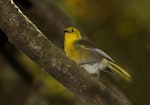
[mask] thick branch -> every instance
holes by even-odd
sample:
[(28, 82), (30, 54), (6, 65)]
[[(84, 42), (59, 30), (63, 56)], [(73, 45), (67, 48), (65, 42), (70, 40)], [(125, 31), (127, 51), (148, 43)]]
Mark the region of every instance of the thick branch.
[(16, 5), (11, 1), (7, 0), (0, 0), (0, 28), (4, 31), (8, 38), (10, 42), (11, 42), (19, 48), (38, 64), (46, 71), (50, 74), (65, 86), (71, 90), (73, 92), (79, 96), (86, 102), (88, 102), (94, 105), (129, 105), (133, 104), (125, 97), (126, 96), (120, 97), (114, 93), (104, 85), (88, 74), (74, 63), (64, 56), (63, 52), (59, 49), (44, 36), (38, 29), (27, 17), (23, 15)]
[(65, 14), (64, 13), (58, 6), (59, 5), (56, 5), (55, 1), (51, 0), (27, 0), (30, 5), (28, 6), (24, 5), (22, 2), (22, 0), (15, 0), (20, 9), (22, 10), (25, 15), (29, 17), (32, 22), (38, 26), (38, 27), (44, 34), (45, 35), (54, 42), (58, 46), (62, 48), (63, 47), (64, 35), (63, 30), (68, 26), (75, 26), (77, 27), (76, 23)]

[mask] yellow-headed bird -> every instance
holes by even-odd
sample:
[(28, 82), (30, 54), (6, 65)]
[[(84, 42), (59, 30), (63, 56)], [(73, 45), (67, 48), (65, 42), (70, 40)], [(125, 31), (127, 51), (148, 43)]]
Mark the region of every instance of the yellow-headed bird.
[(93, 74), (97, 74), (97, 78), (99, 79), (100, 71), (104, 71), (108, 68), (116, 72), (122, 76), (125, 79), (129, 81), (131, 80), (131, 76), (123, 69), (116, 64), (113, 59), (104, 52), (101, 50), (97, 48), (92, 44), (88, 41), (83, 39), (78, 29), (74, 27), (67, 27), (64, 31), (65, 35), (64, 48), (66, 55), (67, 56), (72, 60), (73, 60), (78, 64), (84, 68), (88, 73)]

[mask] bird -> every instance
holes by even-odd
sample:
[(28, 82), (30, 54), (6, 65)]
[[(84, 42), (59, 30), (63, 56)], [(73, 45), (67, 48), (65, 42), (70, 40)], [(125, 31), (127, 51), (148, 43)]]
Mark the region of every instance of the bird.
[(114, 71), (124, 78), (125, 80), (130, 81), (131, 79), (131, 77), (129, 73), (118, 65), (112, 58), (103, 51), (100, 49), (99, 49), (93, 44), (89, 41), (83, 38), (80, 32), (77, 28), (73, 26), (70, 26), (64, 29), (64, 51), (67, 57), (74, 61), (79, 65), (85, 69), (89, 74), (95, 74), (97, 75), (97, 79), (99, 80), (100, 74), (100, 72), (104, 71), (104, 72), (108, 70)]

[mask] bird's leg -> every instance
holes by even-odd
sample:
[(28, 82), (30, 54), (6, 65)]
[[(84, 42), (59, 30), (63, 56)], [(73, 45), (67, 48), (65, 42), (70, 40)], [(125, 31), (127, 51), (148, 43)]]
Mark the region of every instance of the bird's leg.
[(98, 70), (97, 73), (97, 78), (99, 81), (100, 75), (100, 70)]

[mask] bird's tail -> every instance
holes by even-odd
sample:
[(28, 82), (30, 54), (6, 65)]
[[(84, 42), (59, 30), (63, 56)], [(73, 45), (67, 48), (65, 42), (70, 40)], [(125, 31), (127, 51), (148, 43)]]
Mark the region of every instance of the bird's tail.
[(107, 60), (107, 62), (109, 66), (108, 67), (112, 70), (116, 72), (124, 78), (125, 80), (130, 81), (131, 81), (131, 77), (129, 73), (125, 70), (118, 66), (118, 65), (111, 61)]

